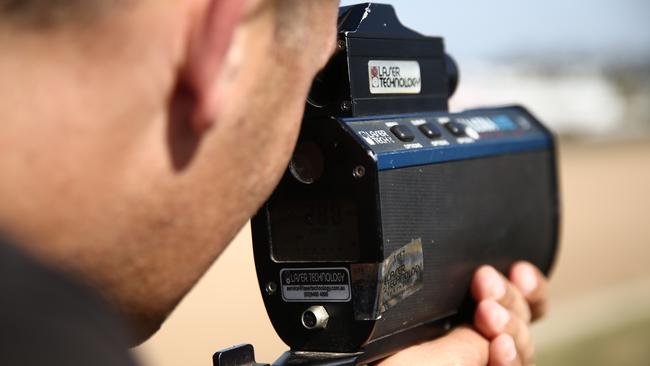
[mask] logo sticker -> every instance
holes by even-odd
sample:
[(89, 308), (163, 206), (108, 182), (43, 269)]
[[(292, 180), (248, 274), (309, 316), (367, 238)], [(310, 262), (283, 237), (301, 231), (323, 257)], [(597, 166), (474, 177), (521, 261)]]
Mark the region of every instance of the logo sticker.
[(368, 62), (369, 84), (371, 94), (420, 94), (422, 85), (420, 66), (417, 61), (388, 61), (372, 60)]
[(371, 146), (389, 144), (394, 144), (395, 140), (389, 135), (387, 131), (383, 130), (371, 130), (367, 131), (359, 131), (358, 134)]

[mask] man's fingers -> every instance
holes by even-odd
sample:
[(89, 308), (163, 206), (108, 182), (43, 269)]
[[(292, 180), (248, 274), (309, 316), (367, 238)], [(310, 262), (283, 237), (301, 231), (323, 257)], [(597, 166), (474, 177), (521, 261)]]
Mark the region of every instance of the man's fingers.
[(500, 273), (490, 266), (483, 266), (477, 270), (471, 285), (471, 291), (474, 298), (477, 302), (488, 299), (495, 300), (518, 317), (528, 323), (531, 318), (531, 310), (527, 301), (524, 297), (519, 289), (513, 285)]
[(490, 355), (489, 366), (519, 366), (521, 363), (518, 357), (514, 340), (510, 335), (502, 334), (493, 340), (490, 344)]
[(445, 336), (432, 341), (413, 346), (383, 360), (376, 363), (376, 365), (383, 366), (402, 366), (406, 365), (411, 366), (453, 365), (466, 366), (484, 366), (488, 364), (489, 352), (489, 342), (475, 331), (467, 327), (460, 327), (453, 330)]
[(510, 276), (510, 280), (519, 290), (527, 301), (531, 311), (532, 321), (536, 320), (542, 317), (546, 312), (547, 307), (548, 285), (545, 276), (534, 266), (527, 262), (518, 262), (511, 267)]
[(534, 344), (531, 335), (529, 325), (518, 318), (513, 317), (506, 327), (506, 333), (512, 335), (516, 347), (519, 359), (523, 365), (534, 365)]
[[(534, 361), (534, 347), (531, 337), (529, 326), (531, 319), (536, 319), (543, 315), (546, 307), (547, 291), (547, 282), (542, 273), (529, 263), (520, 262), (511, 267), (510, 280), (506, 279), (503, 275), (490, 266), (481, 267), (476, 273), (472, 282), (471, 291), (474, 298), (478, 303), (474, 319), (474, 323), (477, 330), (491, 341), (490, 348), (490, 366), (497, 365), (532, 365)], [(513, 343), (517, 355), (514, 361), (510, 359)]]
[(512, 316), (508, 310), (494, 300), (488, 299), (480, 302), (477, 307), (474, 318), (474, 324), (478, 331), (490, 340), (494, 339), (506, 331), (506, 327), (511, 320)]
[[(479, 332), (494, 342), (505, 334), (511, 336), (514, 342), (518, 356), (524, 366), (532, 364), (534, 355), (534, 346), (532, 341), (528, 324), (494, 300), (488, 299), (480, 302), (477, 308), (474, 321), (475, 325)], [(494, 357), (491, 349), (491, 358)]]

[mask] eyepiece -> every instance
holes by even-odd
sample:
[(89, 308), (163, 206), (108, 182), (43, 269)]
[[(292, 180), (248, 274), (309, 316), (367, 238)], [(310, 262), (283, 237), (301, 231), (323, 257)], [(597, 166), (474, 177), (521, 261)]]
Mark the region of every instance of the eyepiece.
[(446, 66), (448, 82), (448, 90), (449, 92), (448, 97), (451, 98), (454, 94), (457, 88), (459, 81), (459, 69), (454, 59), (450, 56), (446, 54)]

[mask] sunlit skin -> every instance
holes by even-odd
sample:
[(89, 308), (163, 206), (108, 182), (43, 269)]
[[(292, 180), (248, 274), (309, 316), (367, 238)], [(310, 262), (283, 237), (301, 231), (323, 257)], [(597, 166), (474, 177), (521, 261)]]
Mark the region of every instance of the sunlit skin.
[[(0, 201), (0, 230), (40, 260), (77, 276), (99, 291), (133, 326), (137, 344), (151, 336), (272, 191), (283, 173), (295, 143), (306, 96), (314, 74), (324, 65), (335, 47), (337, 0), (141, 0), (101, 10), (105, 13), (36, 31), (0, 20)], [(529, 320), (542, 314), (545, 302), (545, 280), (533, 267), (523, 264), (514, 268), (509, 280), (499, 278), (507, 290), (500, 298), (485, 289), (496, 286), (494, 278), (478, 272), (472, 288), (479, 305), (474, 326), (457, 330), (438, 340), (411, 348), (383, 361), (387, 364), (444, 364), (481, 365), (530, 364), (533, 352), (528, 330)], [(491, 320), (497, 305), (510, 315), (507, 323), (497, 330)]]

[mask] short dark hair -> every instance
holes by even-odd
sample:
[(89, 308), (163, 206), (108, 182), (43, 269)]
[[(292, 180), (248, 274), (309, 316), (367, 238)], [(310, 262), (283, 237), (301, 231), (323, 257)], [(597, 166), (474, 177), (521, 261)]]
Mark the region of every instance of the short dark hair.
[(96, 10), (107, 3), (115, 2), (117, 0), (0, 0), (0, 22), (6, 22), (22, 26), (27, 26), (31, 28), (47, 28), (58, 25), (70, 20), (83, 18), (95, 13)]

